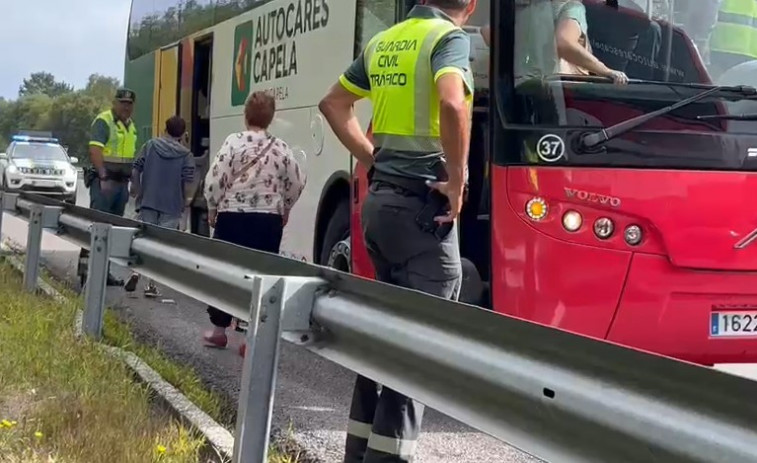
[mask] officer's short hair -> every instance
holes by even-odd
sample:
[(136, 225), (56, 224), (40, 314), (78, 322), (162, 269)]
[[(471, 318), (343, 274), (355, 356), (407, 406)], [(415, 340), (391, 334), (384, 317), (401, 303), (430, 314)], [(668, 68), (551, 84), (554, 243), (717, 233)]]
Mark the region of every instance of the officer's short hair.
[(179, 116), (173, 116), (166, 121), (166, 133), (172, 137), (177, 138), (183, 136), (186, 131), (186, 124), (183, 118)]
[(466, 8), (471, 4), (471, 0), (428, 0), (427, 3), (428, 5), (435, 6), (442, 9), (455, 10), (462, 10)]

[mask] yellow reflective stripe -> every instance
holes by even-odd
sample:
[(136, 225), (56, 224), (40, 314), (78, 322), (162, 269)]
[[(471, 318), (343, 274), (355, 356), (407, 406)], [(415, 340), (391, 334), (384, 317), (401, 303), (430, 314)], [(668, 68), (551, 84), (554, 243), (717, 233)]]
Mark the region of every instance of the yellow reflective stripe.
[(89, 144), (89, 146), (94, 146), (102, 148), (106, 147), (105, 146), (104, 144), (96, 141), (90, 141)]
[(748, 56), (753, 58), (757, 58), (757, 30), (753, 27), (744, 25), (724, 23), (718, 23), (710, 41), (710, 49), (715, 52), (720, 52), (738, 54)]
[(370, 96), (370, 91), (361, 88), (349, 81), (343, 73), (339, 78), (339, 83), (349, 92), (354, 94), (359, 97), (366, 98)]
[(442, 68), (438, 71), (434, 77), (434, 82), (438, 82), (438, 81), (442, 76), (450, 74), (457, 74), (462, 78), (467, 94), (473, 94), (474, 91), (466, 77), (465, 71), (459, 68), (451, 66)]
[(406, 440), (388, 437), (375, 434), (371, 434), (368, 440), (368, 448), (388, 454), (406, 457), (412, 456), (415, 452), (417, 441), (415, 440)]
[(372, 424), (358, 421), (350, 419), (348, 422), (348, 427), (347, 432), (348, 434), (359, 438), (368, 439), (371, 434)]
[(438, 81), (438, 79), (444, 75), (450, 74), (452, 73), (460, 75), (462, 77), (464, 77), (464, 71), (456, 67), (452, 66), (448, 66), (443, 68), (442, 68), (438, 71), (437, 72), (434, 77), (434, 81)]

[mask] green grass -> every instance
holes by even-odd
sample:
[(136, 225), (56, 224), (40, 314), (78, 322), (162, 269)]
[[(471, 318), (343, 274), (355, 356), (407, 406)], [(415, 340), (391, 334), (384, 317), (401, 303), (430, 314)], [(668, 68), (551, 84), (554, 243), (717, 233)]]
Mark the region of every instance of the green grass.
[(22, 292), (20, 276), (3, 264), (0, 268), (0, 393), (0, 454), (4, 463), (32, 462), (88, 463), (92, 462), (137, 463), (154, 462), (199, 463), (204, 440), (154, 404), (149, 389), (135, 381), (130, 369), (90, 341), (77, 339), (73, 328), (78, 306), (78, 300), (62, 303), (43, 297)]
[[(161, 352), (158, 348), (140, 343), (136, 341), (128, 324), (118, 318), (115, 312), (109, 309), (105, 313), (103, 336), (103, 341), (108, 344), (128, 351), (137, 355), (164, 379), (183, 393), (191, 401), (215, 420), (226, 427), (233, 429), (234, 425), (235, 411), (232, 404), (228, 403), (217, 394), (209, 391), (195, 371), (190, 367), (177, 364)], [(290, 428), (286, 436), (273, 444), (269, 452), (269, 463), (298, 463), (308, 459), (300, 457), (301, 453), (293, 438), (293, 429)], [(69, 300), (82, 298), (63, 283), (58, 280), (48, 272), (44, 270), (43, 275), (46, 282)]]
[[(232, 405), (228, 403), (217, 394), (207, 389), (195, 371), (190, 367), (178, 364), (168, 358), (158, 348), (139, 343), (135, 339), (128, 324), (119, 319), (115, 312), (109, 309), (105, 312), (103, 340), (106, 344), (121, 348), (137, 355), (163, 378), (183, 393), (192, 402), (222, 425), (233, 428), (234, 424), (234, 412)], [(286, 437), (273, 444), (269, 453), (269, 463), (300, 463), (303, 459), (292, 437), (293, 432), (291, 428)], [(41, 274), (45, 281), (69, 301), (73, 311), (69, 324), (72, 328), (76, 307), (81, 307), (82, 298), (46, 270), (42, 270)], [(181, 462), (184, 460), (169, 460), (164, 456), (160, 461)], [(178, 428), (178, 432), (186, 433), (186, 429)], [(183, 443), (181, 448), (187, 447)], [(0, 415), (0, 421), (4, 418)], [(33, 459), (28, 461), (35, 463)]]

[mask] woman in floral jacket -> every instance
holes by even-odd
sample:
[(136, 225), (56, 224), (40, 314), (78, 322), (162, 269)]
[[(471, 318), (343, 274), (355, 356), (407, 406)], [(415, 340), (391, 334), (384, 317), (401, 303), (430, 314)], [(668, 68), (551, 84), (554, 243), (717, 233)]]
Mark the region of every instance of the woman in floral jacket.
[[(304, 189), (306, 178), (288, 145), (284, 141), (266, 132), (275, 115), (275, 99), (266, 92), (255, 92), (248, 99), (245, 105), (244, 114), (247, 130), (229, 135), (215, 157), (205, 180), (205, 195), (208, 205), (210, 226), (215, 229), (213, 238), (258, 250), (278, 254), (284, 227), (287, 223), (290, 212)], [(204, 340), (207, 346), (225, 348), (228, 342), (226, 331), (233, 317), (213, 307), (207, 307), (214, 329), (205, 333)]]

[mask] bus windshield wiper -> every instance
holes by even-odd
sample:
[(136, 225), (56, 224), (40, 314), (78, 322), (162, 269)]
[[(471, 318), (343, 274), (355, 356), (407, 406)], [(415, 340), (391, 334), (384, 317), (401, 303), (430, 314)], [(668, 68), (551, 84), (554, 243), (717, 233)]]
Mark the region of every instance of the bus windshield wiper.
[(603, 129), (597, 132), (584, 135), (580, 141), (580, 147), (586, 149), (590, 149), (598, 146), (610, 140), (629, 132), (655, 118), (672, 112), (683, 107), (701, 100), (713, 94), (725, 91), (738, 93), (743, 96), (753, 96), (757, 95), (757, 88), (746, 86), (738, 86), (734, 87), (726, 86), (715, 86), (705, 91), (701, 92), (658, 110), (635, 117)]
[(707, 115), (697, 116), (697, 120), (726, 120), (749, 121), (757, 121), (757, 113), (752, 113), (750, 114), (725, 114)]

